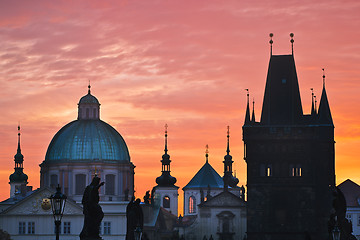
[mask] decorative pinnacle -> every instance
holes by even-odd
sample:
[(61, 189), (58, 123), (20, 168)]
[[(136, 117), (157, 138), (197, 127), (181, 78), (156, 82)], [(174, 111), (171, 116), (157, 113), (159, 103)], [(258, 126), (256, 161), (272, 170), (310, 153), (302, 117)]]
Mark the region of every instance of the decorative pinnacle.
[(205, 155), (206, 159), (206, 163), (208, 163), (209, 149), (209, 147), (207, 143), (205, 147), (206, 147), (205, 153), (207, 153)]
[(230, 152), (229, 145), (229, 139), (230, 135), (229, 137), (230, 133), (230, 129), (229, 131), (230, 127), (228, 125), (227, 128), (227, 152), (228, 156)]
[(315, 104), (315, 111), (316, 113), (317, 105), (316, 94), (315, 96), (314, 94)]
[(166, 155), (168, 151), (167, 146), (167, 135), (168, 137), (167, 132), (168, 126), (166, 123), (164, 127), (165, 127), (165, 149), (164, 150)]
[(322, 68), (323, 74), (322, 79), (323, 77), (323, 86), (325, 89), (325, 75), (324, 68)]
[(292, 51), (292, 56), (294, 53), (293, 48), (294, 38), (293, 40), (294, 34), (295, 33), (290, 33), (291, 41), (290, 39)]
[(272, 33), (269, 34), (270, 39), (269, 44), (270, 42), (270, 55), (272, 55), (272, 46), (273, 42), (272, 38), (274, 34)]
[(91, 89), (90, 81), (89, 79), (88, 92), (89, 95), (91, 92), (90, 87)]
[(247, 90), (247, 101), (249, 104), (249, 89), (245, 89), (246, 92)]

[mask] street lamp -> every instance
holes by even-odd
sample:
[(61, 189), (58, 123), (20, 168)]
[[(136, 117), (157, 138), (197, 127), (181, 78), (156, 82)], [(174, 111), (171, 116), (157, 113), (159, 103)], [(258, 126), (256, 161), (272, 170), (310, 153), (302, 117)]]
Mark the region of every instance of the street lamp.
[(58, 185), (56, 189), (56, 193), (50, 196), (52, 210), (54, 218), (54, 220), (56, 228), (56, 240), (59, 240), (59, 236), (61, 221), (65, 207), (67, 196), (61, 193), (61, 189), (59, 185)]

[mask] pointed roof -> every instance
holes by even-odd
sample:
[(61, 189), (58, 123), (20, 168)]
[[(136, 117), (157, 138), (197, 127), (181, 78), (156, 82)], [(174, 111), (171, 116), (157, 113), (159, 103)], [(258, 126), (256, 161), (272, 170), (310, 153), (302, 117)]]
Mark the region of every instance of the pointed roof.
[(333, 125), (333, 122), (331, 113), (330, 109), (326, 92), (325, 88), (325, 84), (324, 83), (321, 97), (318, 111), (319, 123), (322, 124), (329, 125)]
[(210, 187), (211, 188), (223, 188), (224, 184), (222, 178), (207, 161), (183, 189), (194, 188), (201, 188), (206, 189), (209, 185)]
[(254, 99), (252, 103), (253, 103), (252, 115), (251, 122), (255, 123), (256, 121), (255, 117), (255, 113), (254, 106), (255, 102)]
[(344, 195), (346, 202), (347, 207), (360, 207), (360, 186), (354, 182), (349, 179), (345, 180), (345, 181), (338, 185), (338, 187)]
[(244, 89), (247, 91), (247, 104), (245, 118), (244, 125), (249, 125), (251, 121), (250, 120), (250, 114), (249, 99), (249, 91), (248, 89)]
[(296, 124), (300, 122), (303, 115), (303, 113), (298, 82), (294, 58), (293, 55), (272, 55), (270, 59), (263, 102), (261, 117), (261, 125), (273, 125)]

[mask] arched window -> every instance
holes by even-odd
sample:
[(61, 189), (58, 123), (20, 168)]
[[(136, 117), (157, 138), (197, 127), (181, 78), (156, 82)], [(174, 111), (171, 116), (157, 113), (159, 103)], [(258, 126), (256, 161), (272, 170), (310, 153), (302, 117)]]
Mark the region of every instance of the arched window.
[(170, 208), (170, 198), (168, 196), (164, 196), (163, 201), (163, 208)]
[(115, 175), (113, 174), (107, 174), (105, 178), (105, 194), (108, 195), (115, 195)]
[(78, 195), (82, 195), (84, 192), (86, 185), (86, 175), (84, 174), (76, 174), (75, 179), (75, 194)]
[(89, 108), (86, 108), (86, 119), (89, 119)]
[(196, 213), (196, 200), (194, 196), (190, 196), (189, 199), (189, 213)]
[(52, 174), (50, 177), (50, 187), (55, 189), (57, 187), (58, 183), (58, 176), (56, 174)]

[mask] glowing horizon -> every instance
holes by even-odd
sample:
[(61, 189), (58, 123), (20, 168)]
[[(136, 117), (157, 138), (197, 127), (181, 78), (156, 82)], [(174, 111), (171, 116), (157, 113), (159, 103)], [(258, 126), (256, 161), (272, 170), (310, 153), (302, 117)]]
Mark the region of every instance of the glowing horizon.
[(164, 124), (169, 124), (168, 148), (171, 159), (171, 175), (177, 177), (180, 197), (184, 187), (205, 162), (205, 145), (209, 144), (209, 162), (221, 176), (223, 168), (222, 163), (226, 150), (226, 126), (230, 126), (230, 148), (240, 186), (246, 184), (246, 165), (243, 159), (242, 127), (244, 119), (246, 99), (245, 89), (250, 88), (250, 98), (255, 100), (256, 121), (259, 121), (270, 52), (268, 33), (274, 33), (273, 55), (291, 54), (290, 32), (294, 33), (294, 53), (304, 114), (311, 113), (311, 87), (320, 101), (322, 85), (322, 68), (325, 68), (327, 94), (335, 127), (335, 153), (337, 185), (348, 178), (360, 184), (359, 170), (360, 118), (359, 113), (360, 91), (360, 47), (358, 31), (354, 31), (360, 24), (360, 3), (354, 0), (342, 2), (332, 1), (255, 1), (180, 1), (80, 1), (64, 1), (31, 3), (27, 1), (13, 2), (0, 2), (0, 34), (2, 41), (0, 48), (0, 104), (2, 112), (0, 120), (0, 162), (3, 166), (0, 172), (0, 201), (8, 198), (10, 193), (9, 176), (13, 171), (17, 142), (17, 127), (19, 120), (21, 127), (21, 147), (24, 158), (24, 171), (29, 177), (29, 185), (39, 188), (40, 174), (39, 165), (44, 159), (48, 145), (57, 131), (67, 123), (77, 118), (77, 104), (80, 98), (87, 93), (87, 84), (91, 81), (92, 93), (101, 103), (100, 118), (114, 127), (124, 138), (129, 149), (131, 160), (135, 165), (135, 184), (136, 196), (142, 198), (146, 191), (156, 185), (155, 180), (161, 173), (161, 158), (164, 147)]

